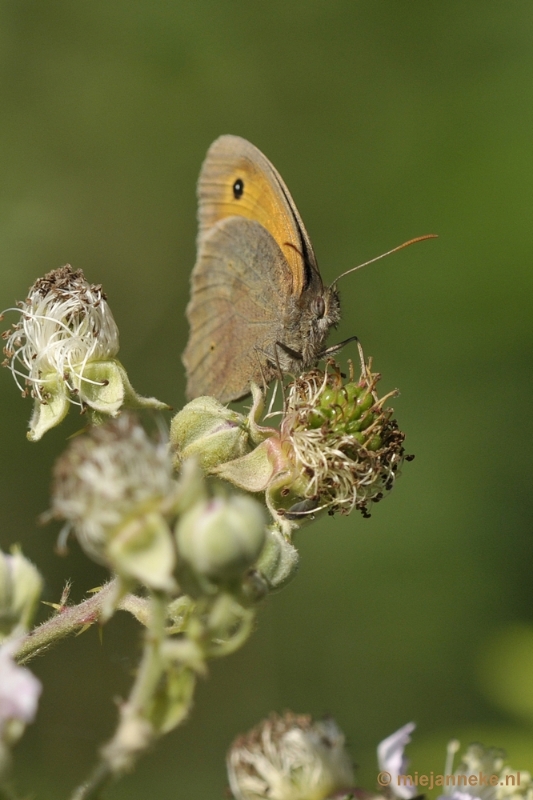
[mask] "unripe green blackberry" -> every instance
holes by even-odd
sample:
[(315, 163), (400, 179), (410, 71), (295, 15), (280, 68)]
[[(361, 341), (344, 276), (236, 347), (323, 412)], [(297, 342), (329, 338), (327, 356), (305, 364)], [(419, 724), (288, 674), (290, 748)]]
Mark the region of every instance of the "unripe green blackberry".
[(405, 455), (403, 447), (404, 436), (392, 416), (392, 408), (385, 408), (386, 401), (398, 393), (394, 391), (380, 398), (376, 390), (380, 375), (372, 372), (370, 359), (366, 363), (360, 347), (361, 376), (355, 381), (353, 365), (350, 361), (349, 378), (343, 375), (335, 361), (329, 358), (325, 371), (316, 368), (294, 380), (288, 387), (279, 430), (259, 426), (256, 419), (261, 399), (259, 391), (255, 386), (254, 406), (248, 420), (251, 442), (256, 445), (252, 451), (217, 466), (212, 472), (219, 477), (248, 492), (265, 492), (266, 503), (283, 535), (290, 537), (292, 531), (304, 520), (325, 509), (331, 514), (339, 511), (347, 515), (355, 508), (367, 517), (369, 504), (380, 500), (393, 485), (403, 461), (413, 458)]
[(298, 476), (296, 481), (280, 493), (280, 503), (290, 515), (291, 511), (281, 499), (284, 495), (299, 498), (310, 502), (311, 510), (327, 508), (329, 513), (337, 511), (348, 513), (355, 507), (368, 517), (368, 504), (380, 501), (386, 491), (391, 489), (405, 456), (403, 446), (404, 435), (392, 418), (392, 409), (383, 407), (387, 400), (397, 394), (396, 390), (379, 399), (376, 389), (380, 376), (371, 371), (371, 360), (366, 363), (360, 350), (362, 370), (359, 380), (355, 380), (352, 362), (348, 381), (333, 360), (328, 361), (326, 372), (316, 369), (297, 379), (290, 385), (281, 428), (281, 439), (285, 443), (288, 457), (293, 463), (293, 474)]

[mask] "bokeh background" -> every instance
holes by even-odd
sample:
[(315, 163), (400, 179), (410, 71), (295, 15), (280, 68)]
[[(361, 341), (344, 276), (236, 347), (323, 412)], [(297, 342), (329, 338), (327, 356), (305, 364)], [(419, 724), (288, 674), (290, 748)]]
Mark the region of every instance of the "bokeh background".
[[(420, 0), (273, 0), (261, 4), (232, 0), (93, 0), (89, 3), (0, 0), (0, 307), (12, 307), (38, 275), (67, 262), (82, 268), (90, 281), (103, 283), (121, 332), (121, 357), (137, 390), (180, 406), (185, 399), (181, 354), (187, 335), (184, 313), (195, 252), (195, 181), (207, 147), (222, 132), (248, 137), (274, 162), (292, 191), (314, 243), (325, 280), (414, 236), (432, 232), (440, 235), (355, 274), (342, 283), (343, 320), (335, 340), (357, 333), (383, 376), (382, 389), (402, 389), (394, 409), (415, 455), (392, 494), (366, 521), (357, 515), (322, 519), (298, 535), (302, 568), (295, 582), (265, 604), (255, 635), (241, 652), (214, 665), (200, 686), (192, 719), (143, 760), (136, 772), (108, 792), (109, 799), (223, 798), (226, 784), (224, 756), (231, 739), (274, 709), (333, 714), (347, 733), (363, 786), (375, 787), (375, 744), (411, 718), (419, 724), (410, 752), (417, 771), (443, 770), (445, 745), (451, 736), (504, 746), (514, 767), (533, 769), (533, 683), (531, 427), (533, 192), (533, 16), (530, 1)], [(139, 650), (139, 629), (124, 615), (111, 621), (100, 644), (96, 629), (63, 644), (33, 664), (46, 686), (37, 720), (17, 749), (18, 787), (42, 800), (63, 797), (85, 776), (117, 716), (113, 700), (126, 693)], [(37, 526), (37, 515), (47, 508), (51, 465), (81, 421), (75, 414), (36, 445), (24, 440), (32, 403), (21, 400), (7, 369), (1, 372), (1, 545), (19, 542), (47, 576), (45, 600), (56, 601), (70, 576), (76, 601), (106, 575), (73, 546), (67, 559), (53, 553), (57, 528)]]

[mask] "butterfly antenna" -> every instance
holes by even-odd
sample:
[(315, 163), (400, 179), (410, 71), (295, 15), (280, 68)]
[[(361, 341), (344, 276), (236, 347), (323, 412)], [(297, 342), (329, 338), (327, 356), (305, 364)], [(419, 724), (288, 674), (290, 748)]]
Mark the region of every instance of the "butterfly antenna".
[(349, 274), (394, 253), (399, 251), (413, 244), (429, 239), (438, 238), (439, 235), (433, 234), (426, 235), (414, 238), (370, 260), (350, 269), (343, 273), (334, 280), (332, 284), (332, 287), (336, 285), (339, 280)]

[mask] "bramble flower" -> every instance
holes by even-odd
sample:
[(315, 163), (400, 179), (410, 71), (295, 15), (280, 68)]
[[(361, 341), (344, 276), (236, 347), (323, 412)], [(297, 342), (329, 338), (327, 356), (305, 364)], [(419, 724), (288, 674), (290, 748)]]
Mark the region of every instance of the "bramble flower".
[(42, 686), (39, 680), (26, 668), (17, 665), (13, 658), (17, 645), (17, 640), (12, 640), (0, 646), (0, 779), (4, 779), (10, 767), (11, 757), (10, 748), (21, 738), (27, 724), (33, 722), (36, 715), (39, 697), (42, 690)]
[(35, 566), (14, 547), (11, 554), (5, 554), (0, 551), (0, 641), (11, 634), (16, 635), (25, 631), (29, 628), (43, 585), (43, 579)]
[(137, 395), (131, 386), (124, 368), (115, 357), (119, 348), (118, 330), (101, 285), (88, 284), (81, 270), (74, 270), (67, 264), (38, 279), (30, 289), (26, 301), (18, 303), (18, 308), (8, 309), (19, 313), (20, 317), (2, 336), (6, 340), (3, 365), (9, 367), (23, 395), (34, 397), (34, 408), (27, 437), (32, 441), (40, 439), (45, 432), (61, 422), (67, 414), (69, 404), (77, 405), (83, 410), (90, 409), (94, 414), (116, 416), (123, 405), (134, 408), (146, 407), (160, 409), (169, 407), (153, 398), (144, 398)]
[(172, 476), (172, 466), (167, 442), (153, 442), (133, 416), (123, 413), (119, 418), (91, 429), (87, 434), (74, 438), (55, 464), (51, 510), (46, 516), (67, 521), (60, 539), (63, 545), (71, 528), (86, 553), (95, 560), (109, 566), (122, 576), (136, 579), (153, 589), (169, 589), (174, 585), (172, 574), (175, 563), (174, 543), (167, 518), (174, 515), (179, 496), (179, 486)]
[(7, 737), (10, 741), (14, 735), (16, 740), (26, 724), (34, 720), (37, 710), (38, 701), (42, 688), (40, 681), (26, 668), (18, 666), (13, 659), (13, 654), (16, 649), (16, 642), (12, 641), (0, 647), (0, 736), (3, 740)]
[[(457, 770), (453, 773), (454, 783), (446, 786), (445, 791), (438, 800), (489, 800), (533, 800), (533, 782), (531, 774), (525, 770), (516, 771), (505, 765), (505, 752), (497, 747), (486, 748), (478, 742), (470, 745), (463, 755)], [(454, 740), (449, 744), (447, 763), (445, 771), (447, 776), (452, 773), (453, 765), (453, 757), (459, 747), (459, 743)], [(468, 781), (473, 775), (473, 785)], [(486, 782), (480, 783), (482, 777)]]
[[(453, 771), (453, 760), (460, 746), (458, 740), (452, 740), (448, 745), (446, 762), (443, 774), (431, 778), (430, 790), (434, 786), (443, 788), (443, 792), (437, 800), (533, 800), (533, 782), (530, 773), (526, 771), (518, 772), (505, 765), (505, 752), (497, 748), (487, 748), (477, 743), (471, 744), (462, 758), (457, 770)], [(423, 784), (414, 781), (411, 775), (407, 774), (408, 762), (404, 755), (404, 748), (411, 740), (411, 734), (415, 727), (414, 723), (408, 723), (378, 745), (378, 759), (379, 769), (388, 776), (386, 788), (382, 791), (382, 796), (402, 800), (410, 800), (418, 795)]]
[(353, 767), (345, 748), (344, 735), (332, 718), (314, 722), (310, 716), (287, 713), (281, 717), (274, 714), (246, 734), (236, 739), (227, 755), (227, 766), (231, 791), (236, 800), (323, 800), (333, 794), (350, 788), (354, 781)]
[(411, 734), (417, 726), (412, 722), (405, 725), (379, 744), (377, 750), (379, 770), (390, 774), (389, 792), (402, 800), (410, 800), (418, 794), (418, 788), (413, 785), (408, 785), (399, 781), (399, 777), (407, 774), (408, 760), (404, 754), (404, 749), (411, 740)]

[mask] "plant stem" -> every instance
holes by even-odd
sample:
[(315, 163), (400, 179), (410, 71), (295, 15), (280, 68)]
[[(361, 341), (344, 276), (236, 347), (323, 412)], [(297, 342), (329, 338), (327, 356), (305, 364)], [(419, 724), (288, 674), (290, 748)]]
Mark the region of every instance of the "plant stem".
[(168, 597), (164, 594), (154, 594), (151, 603), (151, 616), (149, 627), (146, 632), (146, 642), (138, 674), (127, 704), (136, 715), (146, 713), (148, 704), (152, 702), (157, 685), (161, 677), (163, 666), (161, 655), (161, 646), (165, 636), (165, 626)]
[[(100, 620), (103, 606), (118, 586), (116, 577), (102, 587), (99, 591), (77, 605), (63, 607), (50, 618), (20, 639), (16, 653), (16, 658), (19, 663), (23, 664), (42, 653), (55, 643), (68, 636), (76, 634)], [(129, 593), (118, 602), (118, 609), (129, 611), (142, 624), (146, 625), (149, 611), (147, 599)]]
[(77, 788), (72, 796), (71, 800), (98, 800), (101, 790), (105, 788), (111, 782), (113, 775), (108, 764), (102, 761), (96, 768), (87, 782)]
[(150, 600), (150, 617), (145, 636), (144, 650), (137, 674), (128, 699), (121, 705), (118, 726), (112, 738), (101, 750), (101, 760), (87, 782), (77, 788), (70, 800), (97, 800), (102, 789), (109, 784), (112, 779), (131, 769), (140, 755), (147, 750), (158, 734), (149, 719), (151, 709), (157, 688), (164, 670), (164, 661), (160, 652), (165, 638), (165, 629), (166, 615), (169, 599), (164, 593), (154, 593)]

